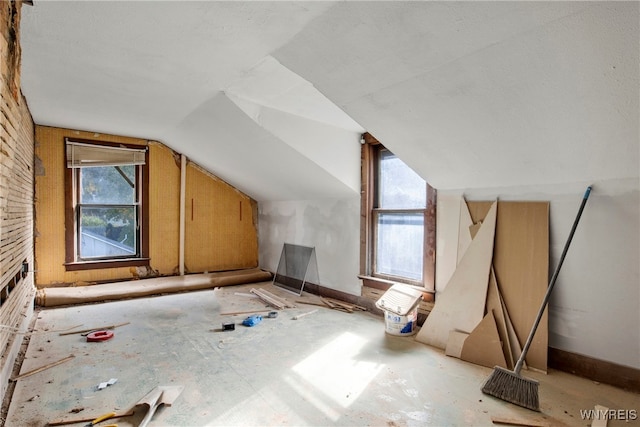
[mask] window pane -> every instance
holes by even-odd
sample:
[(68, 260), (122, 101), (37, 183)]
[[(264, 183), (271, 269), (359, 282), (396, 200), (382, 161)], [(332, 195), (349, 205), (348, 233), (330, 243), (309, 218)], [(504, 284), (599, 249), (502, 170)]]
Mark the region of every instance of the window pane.
[(379, 208), (386, 209), (401, 209), (426, 208), (426, 181), (419, 176), (410, 168), (393, 154), (387, 150), (380, 151), (379, 194)]
[(423, 259), (423, 239), (424, 217), (423, 213), (379, 213), (377, 224), (376, 265), (376, 273), (402, 277), (418, 281), (422, 281)]
[(93, 258), (100, 258), (118, 256), (136, 256), (136, 214), (134, 206), (100, 208), (80, 206), (80, 241), (79, 256), (84, 259)]
[(105, 167), (87, 167), (80, 170), (81, 193), (80, 195), (82, 204), (135, 204), (135, 166), (107, 166)]

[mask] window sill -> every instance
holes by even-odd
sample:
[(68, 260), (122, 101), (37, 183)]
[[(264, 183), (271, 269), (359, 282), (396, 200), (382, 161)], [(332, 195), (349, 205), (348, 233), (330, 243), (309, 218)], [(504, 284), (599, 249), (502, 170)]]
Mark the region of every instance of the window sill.
[[(423, 293), (422, 304), (432, 305), (435, 299), (435, 292), (418, 286), (413, 285), (409, 285), (405, 283), (397, 282), (372, 276), (358, 275), (358, 279), (359, 278), (363, 280), (363, 286), (367, 288), (371, 288), (380, 291), (386, 291), (395, 284), (401, 284), (413, 287), (412, 288), (421, 290)], [(430, 311), (432, 307), (428, 310), (426, 311)]]
[(89, 270), (111, 268), (138, 266), (149, 266), (150, 258), (134, 258), (132, 259), (104, 260), (68, 263), (64, 264), (66, 271), (74, 271)]
[(382, 290), (388, 290), (392, 285), (397, 284), (401, 284), (415, 288), (420, 290), (426, 293), (434, 294), (436, 293), (432, 290), (418, 286), (396, 281), (381, 278), (372, 276), (358, 275), (358, 278), (363, 279), (364, 285), (370, 287)]

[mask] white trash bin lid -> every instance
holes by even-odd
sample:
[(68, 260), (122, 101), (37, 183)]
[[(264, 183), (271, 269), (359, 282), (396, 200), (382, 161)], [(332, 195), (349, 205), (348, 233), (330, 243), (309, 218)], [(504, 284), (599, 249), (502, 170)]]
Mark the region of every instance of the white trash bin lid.
[(405, 317), (410, 311), (412, 311), (422, 298), (423, 293), (419, 290), (411, 287), (400, 284), (395, 284), (385, 292), (375, 304), (379, 308), (382, 310), (391, 312)]

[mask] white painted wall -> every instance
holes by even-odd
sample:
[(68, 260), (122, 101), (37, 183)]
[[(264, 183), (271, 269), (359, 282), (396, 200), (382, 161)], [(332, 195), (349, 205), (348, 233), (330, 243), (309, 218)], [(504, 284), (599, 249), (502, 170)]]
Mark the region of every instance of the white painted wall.
[[(559, 275), (549, 305), (549, 346), (555, 348), (640, 369), (640, 184), (637, 178), (626, 179), (594, 182), (592, 191)], [(576, 216), (585, 190), (590, 183), (576, 183), (560, 185), (500, 188), (464, 191), (466, 200), (513, 200), (550, 201), (550, 278), (555, 269)]]
[(360, 295), (359, 264), (360, 197), (345, 199), (327, 199), (303, 201), (259, 202), (259, 263), (261, 268), (274, 272), (276, 271), (284, 242), (288, 243), (315, 247), (317, 259), (320, 285), (355, 295)]
[[(593, 183), (593, 189), (584, 211), (560, 273), (549, 304), (549, 345), (555, 348), (640, 369), (640, 182), (634, 178), (628, 179), (545, 186), (509, 187), (460, 191), (440, 191), (442, 196), (463, 194), (467, 200), (518, 200), (550, 202), (550, 277), (555, 269), (587, 186)], [(359, 197), (349, 199), (339, 199), (286, 202), (259, 202), (260, 267), (272, 271), (276, 270), (284, 242), (316, 247), (321, 285), (356, 295), (360, 295), (360, 283), (357, 277), (359, 265)], [(442, 203), (438, 215), (448, 215), (447, 208), (455, 210), (455, 203)]]

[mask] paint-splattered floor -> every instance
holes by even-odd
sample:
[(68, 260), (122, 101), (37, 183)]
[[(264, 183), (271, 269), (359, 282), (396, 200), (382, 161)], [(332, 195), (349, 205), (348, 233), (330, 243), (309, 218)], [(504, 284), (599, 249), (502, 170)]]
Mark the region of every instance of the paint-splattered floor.
[[(640, 410), (640, 396), (553, 370), (547, 375), (525, 372), (525, 376), (540, 380), (541, 414), (483, 395), (479, 389), (492, 370), (445, 356), (441, 351), (416, 342), (412, 338), (386, 335), (383, 319), (365, 312), (348, 313), (299, 304), (298, 308), (281, 311), (276, 319), (265, 318), (253, 328), (239, 325), (247, 315), (222, 316), (221, 313), (265, 308), (259, 300), (244, 295), (253, 287), (262, 287), (291, 299), (296, 298), (268, 284), (254, 284), (148, 298), (43, 310), (38, 315), (21, 374), (72, 355), (72, 359), (17, 381), (5, 426), (44, 426), (48, 423), (97, 416), (109, 412), (123, 413), (135, 407), (136, 403), (157, 386), (184, 386), (171, 407), (160, 407), (149, 426), (492, 426), (492, 416), (542, 422), (550, 425), (589, 426), (591, 421), (582, 419), (580, 411), (593, 409), (596, 404), (618, 409)], [(59, 335), (68, 328), (83, 329), (128, 322), (115, 329), (112, 340), (94, 343), (77, 334)], [(97, 426), (116, 423), (121, 427), (138, 425), (144, 413), (139, 408), (135, 416), (104, 421)], [(220, 332), (222, 322), (235, 321), (235, 331)], [(640, 424), (638, 420), (630, 422), (609, 421), (609, 426)], [(97, 385), (115, 378), (116, 382), (99, 391)], [(314, 313), (293, 321), (292, 316), (318, 309)], [(80, 426), (87, 422), (67, 425)]]

